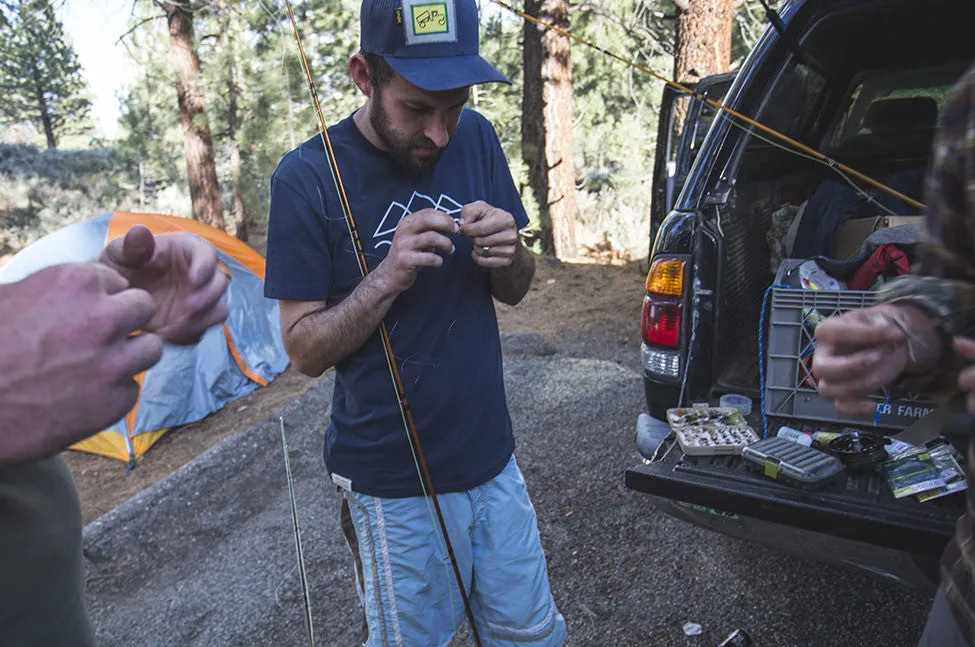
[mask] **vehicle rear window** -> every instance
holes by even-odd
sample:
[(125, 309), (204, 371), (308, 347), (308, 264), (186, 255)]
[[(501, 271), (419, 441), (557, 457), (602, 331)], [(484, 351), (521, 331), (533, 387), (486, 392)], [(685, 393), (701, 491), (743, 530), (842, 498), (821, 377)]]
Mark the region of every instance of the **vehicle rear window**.
[(826, 80), (814, 70), (801, 62), (794, 62), (789, 69), (780, 79), (775, 90), (775, 100), (769, 102), (762, 114), (766, 124), (782, 133), (794, 138), (803, 139), (806, 134), (816, 131), (824, 103), (828, 95)]
[(866, 137), (893, 136), (934, 131), (941, 109), (951, 93), (952, 87), (964, 70), (959, 67), (948, 67), (928, 68), (888, 71), (863, 75), (854, 83), (845, 107), (827, 139), (827, 147), (833, 150), (847, 148), (853, 141)]

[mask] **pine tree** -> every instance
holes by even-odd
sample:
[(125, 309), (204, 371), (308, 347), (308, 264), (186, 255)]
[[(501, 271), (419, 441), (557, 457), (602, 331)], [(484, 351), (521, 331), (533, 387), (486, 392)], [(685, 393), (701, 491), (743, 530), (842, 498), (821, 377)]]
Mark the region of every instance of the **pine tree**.
[(91, 129), (90, 115), (91, 105), (87, 95), (87, 86), (83, 78), (74, 50), (65, 39), (62, 25), (56, 16), (51, 0), (22, 0), (16, 5), (4, 3), (4, 18), (0, 23), (0, 100), (0, 109), (6, 118), (15, 123), (31, 122), (45, 133), (48, 149), (56, 149), (60, 138), (65, 135), (85, 132)]
[(677, 8), (676, 47), (674, 69), (674, 78), (679, 82), (695, 82), (706, 76), (726, 72), (730, 66), (735, 5), (734, 0), (674, 0)]
[(176, 73), (176, 89), (180, 116), (184, 137), (184, 155), (186, 160), (187, 176), (191, 197), (193, 218), (222, 230), (225, 224), (219, 184), (217, 178), (211, 133), (206, 111), (206, 96), (199, 82), (201, 75), (201, 62), (196, 49), (193, 21), (194, 16), (188, 3), (172, 0), (167, 0), (159, 4), (165, 13), (170, 35), (170, 48), (172, 65)]
[(220, 38), (219, 42), (221, 51), (220, 61), (223, 68), (227, 104), (226, 111), (227, 127), (223, 135), (229, 159), (231, 188), (233, 195), (231, 211), (232, 224), (228, 229), (228, 233), (233, 233), (238, 239), (246, 242), (249, 236), (247, 225), (247, 214), (241, 187), (241, 154), (239, 145), (243, 95), (238, 67), (240, 55), (237, 48), (240, 18), (239, 3), (230, 4), (227, 0), (218, 0)]
[[(522, 136), (522, 154), (529, 171), (529, 178), (541, 214), (543, 247), (561, 259), (571, 259), (577, 256), (575, 229), (576, 208), (575, 165), (572, 128), (573, 118), (573, 97), (570, 43), (568, 38), (526, 21), (524, 27), (524, 86)], [(570, 7), (568, 0), (527, 0), (527, 13), (564, 30), (569, 28)]]

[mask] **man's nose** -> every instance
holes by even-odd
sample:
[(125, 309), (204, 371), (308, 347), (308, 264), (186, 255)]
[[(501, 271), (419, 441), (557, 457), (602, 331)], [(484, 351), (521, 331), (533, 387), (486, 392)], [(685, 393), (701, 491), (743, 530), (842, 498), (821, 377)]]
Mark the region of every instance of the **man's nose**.
[(428, 123), (424, 133), (427, 138), (438, 148), (444, 148), (447, 144), (449, 140), (449, 133), (445, 116), (438, 115), (433, 117)]

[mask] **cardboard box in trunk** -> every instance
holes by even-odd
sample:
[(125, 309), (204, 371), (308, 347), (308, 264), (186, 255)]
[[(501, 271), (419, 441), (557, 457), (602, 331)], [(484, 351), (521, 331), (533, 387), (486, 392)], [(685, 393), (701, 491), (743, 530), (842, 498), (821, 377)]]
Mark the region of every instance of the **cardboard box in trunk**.
[(833, 258), (840, 259), (850, 258), (858, 252), (868, 237), (874, 232), (882, 228), (913, 224), (922, 224), (922, 216), (880, 216), (876, 217), (849, 220), (842, 224), (835, 237)]

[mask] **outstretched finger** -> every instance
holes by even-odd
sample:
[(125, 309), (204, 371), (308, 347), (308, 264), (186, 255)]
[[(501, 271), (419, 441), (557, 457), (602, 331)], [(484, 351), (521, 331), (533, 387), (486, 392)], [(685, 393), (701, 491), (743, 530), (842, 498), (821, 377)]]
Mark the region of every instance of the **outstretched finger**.
[(868, 374), (874, 371), (880, 366), (889, 350), (884, 348), (871, 347), (860, 351), (849, 353), (839, 353), (834, 351), (834, 347), (824, 344), (820, 344), (813, 358), (813, 371), (818, 377), (829, 380), (844, 380), (853, 379), (859, 376)]
[[(833, 370), (823, 371), (823, 364), (814, 364), (814, 372), (819, 382), (818, 388), (821, 395), (829, 399), (855, 399), (864, 397), (894, 383), (902, 373), (907, 359), (905, 348), (901, 347), (884, 353), (878, 363), (872, 358), (868, 358), (866, 368), (862, 370), (839, 371)], [(830, 365), (827, 369), (833, 369), (837, 365)]]
[(214, 274), (206, 285), (198, 289), (186, 297), (185, 304), (192, 312), (201, 312), (213, 307), (224, 295), (229, 285), (230, 279), (221, 270)]
[(174, 252), (178, 251), (185, 258), (189, 260), (188, 277), (192, 285), (198, 287), (205, 285), (211, 281), (218, 268), (218, 255), (214, 246), (195, 235), (189, 234), (184, 234), (173, 238), (166, 242), (174, 246)]
[(131, 288), (119, 292), (111, 297), (111, 304), (116, 310), (116, 329), (112, 331), (115, 336), (127, 336), (137, 331), (146, 329), (156, 312), (156, 305), (149, 293), (139, 289)]
[(853, 346), (858, 347), (887, 345), (903, 342), (905, 338), (904, 332), (878, 312), (862, 311), (855, 311), (841, 316), (828, 319), (816, 326), (815, 337), (821, 343), (848, 347)]
[(163, 341), (158, 335), (151, 333), (143, 333), (126, 339), (116, 350), (117, 356), (115, 360), (119, 362), (120, 369), (119, 374), (129, 378), (149, 369), (156, 365), (162, 357), (163, 349)]
[(219, 302), (209, 309), (195, 314), (186, 316), (159, 328), (156, 332), (167, 343), (178, 345), (192, 345), (198, 343), (203, 336), (209, 329), (222, 323), (226, 320), (228, 312), (226, 306), (223, 302)]

